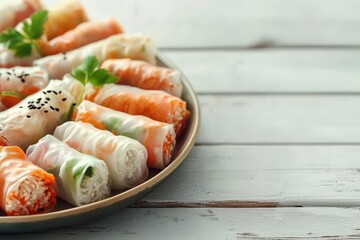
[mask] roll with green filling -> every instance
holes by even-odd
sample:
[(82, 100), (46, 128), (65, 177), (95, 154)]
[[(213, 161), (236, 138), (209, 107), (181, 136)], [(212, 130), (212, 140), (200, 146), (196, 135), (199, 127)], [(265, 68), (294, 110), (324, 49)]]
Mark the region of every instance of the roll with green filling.
[(36, 144), (30, 146), (26, 153), (29, 160), (46, 171), (51, 173), (55, 176), (59, 192), (58, 195), (68, 202), (76, 206), (79, 206), (97, 201), (108, 197), (111, 194), (108, 168), (104, 162), (90, 155), (80, 153), (54, 137), (50, 135), (46, 135)]

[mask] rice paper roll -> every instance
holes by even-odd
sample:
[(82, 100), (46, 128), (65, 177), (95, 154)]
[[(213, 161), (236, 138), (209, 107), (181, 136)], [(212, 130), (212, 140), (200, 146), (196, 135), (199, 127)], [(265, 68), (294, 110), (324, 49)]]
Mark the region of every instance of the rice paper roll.
[(105, 39), (68, 52), (49, 56), (34, 61), (34, 65), (40, 66), (47, 70), (51, 79), (61, 79), (66, 73), (70, 73), (72, 69), (81, 64), (85, 59), (87, 57), (92, 55), (96, 57), (99, 63), (103, 63), (106, 59), (115, 58), (128, 58), (147, 61), (152, 64), (156, 64), (156, 49), (150, 38), (139, 34), (127, 35), (129, 34), (116, 34)]
[(28, 146), (37, 142), (42, 137), (53, 132), (57, 126), (71, 118), (73, 106), (75, 103), (75, 96), (81, 94), (73, 92), (74, 96), (67, 91), (63, 85), (66, 82), (58, 80), (51, 80), (48, 86), (42, 90), (26, 98), (16, 105), (15, 106), (0, 113), (0, 136), (5, 137), (8, 141), (10, 145), (16, 145), (25, 150)]
[(100, 130), (87, 123), (69, 121), (57, 127), (54, 133), (55, 137), (77, 150), (83, 153), (92, 155), (102, 160), (104, 160), (109, 169), (112, 189), (125, 189), (133, 187), (144, 181), (148, 175), (148, 169), (146, 165), (147, 153), (145, 147), (135, 140), (126, 137), (113, 135), (111, 132), (104, 130)]
[(98, 201), (109, 197), (111, 193), (108, 168), (104, 162), (92, 156), (80, 153), (63, 142), (50, 135), (41, 138), (37, 144), (32, 145), (27, 149), (26, 154), (29, 160), (46, 171), (51, 173), (55, 176), (58, 189), (58, 195), (66, 201), (76, 206), (79, 206)]
[(125, 112), (134, 115), (142, 115), (161, 122), (172, 124), (174, 127), (177, 137), (185, 127), (188, 118), (190, 113), (186, 108), (186, 102), (181, 99), (159, 90), (145, 90), (138, 88), (129, 86), (113, 84), (106, 84), (101, 87), (95, 87), (90, 84), (86, 86), (85, 95), (85, 99), (115, 110)]
[(4, 109), (9, 108), (20, 102), (24, 98), (39, 91), (47, 86), (49, 82), (48, 75), (46, 71), (38, 67), (15, 67), (10, 69), (6, 68), (0, 68), (0, 92), (1, 96), (0, 98), (3, 105)]
[(119, 84), (128, 85), (150, 90), (162, 90), (174, 96), (181, 97), (182, 91), (182, 84), (180, 78), (181, 75), (179, 71), (167, 68), (155, 66), (143, 61), (127, 59), (109, 59), (102, 64), (102, 68), (103, 68), (112, 73), (120, 79)]
[(48, 18), (44, 26), (44, 34), (47, 40), (50, 40), (65, 33), (70, 30), (82, 23), (88, 21), (88, 18), (86, 12), (81, 4), (79, 0), (68, 0), (62, 2), (58, 5), (51, 9), (49, 12)]
[(27, 160), (25, 153), (18, 146), (9, 146), (7, 147), (0, 147), (0, 205), (2, 210), (8, 215), (14, 216), (21, 215), (27, 215), (48, 212), (53, 208), (56, 202), (56, 195), (57, 195), (55, 179), (53, 175), (45, 171)]
[(42, 8), (40, 0), (9, 0), (5, 1), (3, 0), (0, 5), (0, 33), (8, 28), (14, 27), (20, 22), (28, 17), (29, 17), (35, 12), (41, 9)]
[(52, 55), (64, 52), (67, 52), (72, 50), (86, 45), (106, 38), (112, 35), (118, 34), (122, 32), (121, 26), (113, 19), (105, 19), (105, 20), (90, 22), (86, 22), (82, 23), (75, 28), (49, 41), (43, 41), (39, 42), (39, 46), (44, 56)]
[(146, 147), (148, 154), (147, 165), (152, 168), (163, 169), (170, 163), (172, 153), (176, 143), (176, 137), (174, 129), (172, 125), (153, 120), (147, 117), (136, 115), (132, 115), (107, 108), (85, 100), (78, 106), (76, 114), (74, 114), (74, 120), (77, 121), (87, 122), (100, 129), (107, 130), (116, 135), (123, 135), (135, 139)]

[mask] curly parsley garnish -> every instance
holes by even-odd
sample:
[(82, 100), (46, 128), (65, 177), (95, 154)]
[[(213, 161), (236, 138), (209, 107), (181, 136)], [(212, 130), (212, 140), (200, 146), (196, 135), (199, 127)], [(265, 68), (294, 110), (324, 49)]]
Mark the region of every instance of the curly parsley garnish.
[(22, 33), (14, 28), (10, 28), (6, 30), (0, 34), (0, 43), (4, 44), (6, 48), (14, 51), (16, 57), (23, 57), (31, 55), (33, 47), (35, 48), (40, 55), (42, 55), (41, 51), (37, 45), (34, 40), (38, 39), (43, 35), (43, 31), (44, 25), (47, 19), (48, 11), (44, 10), (40, 10), (32, 15), (30, 18), (30, 21), (22, 21)]

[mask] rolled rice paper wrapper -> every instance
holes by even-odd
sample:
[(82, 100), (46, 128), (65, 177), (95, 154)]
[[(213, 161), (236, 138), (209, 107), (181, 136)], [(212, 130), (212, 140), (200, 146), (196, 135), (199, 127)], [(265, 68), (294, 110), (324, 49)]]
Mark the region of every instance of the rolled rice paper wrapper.
[(83, 153), (92, 155), (102, 160), (104, 160), (109, 169), (112, 189), (125, 189), (133, 187), (144, 181), (148, 175), (148, 169), (146, 165), (147, 153), (145, 147), (135, 140), (126, 137), (114, 135), (108, 131), (98, 129), (87, 123), (68, 121), (55, 129), (54, 136), (60, 140), (65, 142), (70, 146)]
[(111, 193), (108, 168), (104, 162), (92, 156), (80, 153), (49, 134), (41, 139), (35, 144), (30, 146), (27, 150), (26, 154), (29, 160), (35, 164), (48, 172), (50, 172), (55, 176), (58, 188), (58, 192), (59, 196), (68, 202), (76, 206), (79, 206), (98, 201), (103, 199), (109, 197)]
[(0, 189), (1, 193), (0, 198), (0, 205), (2, 210), (8, 215), (26, 215), (42, 213), (50, 211), (54, 206), (56, 202), (56, 185), (54, 176), (35, 165), (26, 159), (25, 153), (18, 146), (10, 146), (8, 147), (0, 147)]
[(186, 102), (181, 99), (159, 90), (145, 90), (138, 88), (129, 86), (113, 84), (106, 84), (101, 87), (95, 87), (90, 84), (86, 86), (85, 95), (85, 99), (115, 110), (125, 112), (134, 115), (142, 115), (152, 119), (173, 125), (177, 136), (178, 137), (185, 126), (190, 113), (186, 108)]
[(69, 51), (106, 38), (112, 35), (118, 34), (122, 32), (121, 26), (113, 19), (105, 19), (105, 20), (90, 22), (86, 22), (82, 23), (75, 28), (55, 38), (50, 41), (39, 41), (39, 46), (42, 52), (45, 56), (52, 55), (60, 53)]
[(38, 67), (15, 67), (13, 68), (0, 68), (0, 93), (3, 95), (0, 97), (1, 101), (5, 108), (9, 108), (20, 102), (22, 98), (26, 97), (44, 88), (48, 85), (49, 81), (47, 72), (45, 70)]
[(138, 87), (143, 89), (152, 90), (162, 90), (168, 93), (177, 97), (181, 97), (183, 87), (180, 78), (181, 75), (179, 71), (167, 68), (155, 66), (143, 61), (127, 59), (110, 59), (105, 61), (102, 65), (102, 67), (112, 73), (120, 79), (118, 84), (127, 85)]
[(5, 1), (3, 0), (0, 4), (0, 32), (1, 32), (8, 28), (14, 27), (21, 21), (29, 17), (35, 12), (41, 9), (42, 8), (40, 0), (17, 0)]
[(144, 36), (140, 34), (135, 34), (131, 35), (125, 34), (116, 34), (105, 39), (68, 52), (49, 56), (34, 61), (34, 65), (40, 66), (47, 70), (51, 79), (61, 79), (66, 73), (70, 73), (72, 69), (76, 67), (82, 63), (86, 57), (93, 55), (101, 63), (110, 58), (128, 58), (147, 61), (152, 64), (156, 64), (156, 48), (149, 37)]
[(164, 169), (170, 162), (172, 153), (176, 143), (176, 137), (174, 129), (172, 125), (153, 120), (147, 117), (136, 115), (132, 115), (107, 108), (86, 100), (84, 100), (78, 107), (73, 119), (76, 121), (80, 121), (89, 123), (99, 129), (107, 130), (116, 135), (121, 135), (129, 137), (138, 141), (146, 147), (148, 154), (147, 165), (153, 168)]
[(51, 80), (48, 86), (42, 90), (26, 98), (16, 105), (15, 106), (0, 113), (0, 136), (5, 137), (8, 141), (10, 145), (16, 145), (20, 147), (24, 150), (30, 145), (35, 143), (42, 137), (53, 132), (57, 126), (70, 119), (75, 101), (75, 96), (82, 94), (73, 92), (74, 96), (65, 90), (66, 82), (59, 80)]
[(3, 68), (9, 68), (17, 66), (32, 66), (34, 60), (40, 58), (40, 54), (36, 51), (34, 47), (33, 46), (32, 51), (30, 55), (25, 57), (15, 57), (14, 51), (8, 49), (3, 46), (5, 45), (0, 44), (0, 67)]
[(49, 13), (48, 18), (44, 26), (44, 34), (48, 40), (50, 40), (65, 33), (70, 30), (82, 23), (88, 21), (87, 15), (82, 5), (81, 4), (80, 0), (68, 0), (62, 2), (58, 5), (51, 9), (50, 9)]

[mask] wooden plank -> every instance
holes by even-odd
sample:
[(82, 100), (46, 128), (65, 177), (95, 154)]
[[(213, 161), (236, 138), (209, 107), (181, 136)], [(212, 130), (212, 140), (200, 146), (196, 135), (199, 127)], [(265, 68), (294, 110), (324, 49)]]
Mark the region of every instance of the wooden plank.
[[(228, 46), (243, 47), (254, 46), (331, 45), (359, 45), (360, 39), (360, 32), (355, 30), (360, 28), (360, 18), (357, 10), (360, 8), (360, 2), (355, 0), (340, 1), (342, 0), (332, 1), (330, 5), (327, 0), (296, 0), (292, 1), (280, 0), (229, 0), (225, 2), (216, 0), (186, 0), (173, 2), (164, 0), (147, 1), (137, 0), (118, 1), (114, 0), (107, 0), (100, 3), (96, 1), (83, 1), (92, 19), (102, 19), (108, 17), (114, 17), (120, 21), (127, 32), (143, 32), (153, 37), (158, 46), (167, 48), (188, 47), (207, 47)], [(52, 5), (59, 0), (46, 0), (47, 5)]]
[[(329, 208), (284, 208), (262, 209), (212, 209), (208, 208), (198, 209), (172, 209), (125, 209), (119, 212), (94, 222), (73, 227), (35, 234), (26, 234), (26, 239), (30, 240), (45, 239), (70, 239), (74, 240), (81, 239), (144, 239), (181, 239), (301, 239), (360, 239), (360, 214), (359, 209)], [(1, 236), (5, 239), (23, 239), (24, 235), (13, 234)]]
[(216, 144), (220, 143), (233, 144), (329, 144), (337, 143), (344, 144), (360, 144), (360, 116), (359, 112), (360, 100), (360, 96), (356, 95), (336, 96), (321, 96), (317, 95), (303, 96), (299, 95), (293, 96), (264, 95), (228, 96), (200, 96), (200, 101), (202, 117), (201, 127), (198, 142), (202, 144)]
[(359, 187), (360, 179), (360, 146), (196, 146), (187, 159), (172, 176), (155, 191), (150, 194), (142, 201), (138, 202), (136, 206), (153, 207), (195, 207), (204, 206), (213, 207), (217, 206), (228, 207), (259, 207), (292, 206), (360, 206), (360, 191)]
[(201, 94), (217, 93), (334, 93), (338, 94), (360, 92), (360, 67), (359, 69), (360, 50), (348, 49), (275, 49), (263, 49), (265, 50), (231, 51), (166, 51), (165, 53), (188, 77), (197, 92)]

